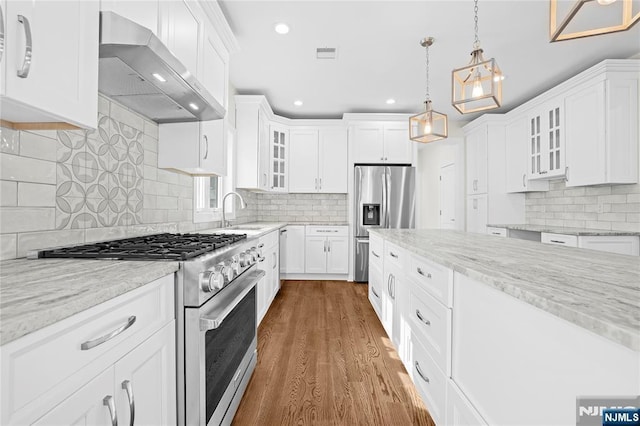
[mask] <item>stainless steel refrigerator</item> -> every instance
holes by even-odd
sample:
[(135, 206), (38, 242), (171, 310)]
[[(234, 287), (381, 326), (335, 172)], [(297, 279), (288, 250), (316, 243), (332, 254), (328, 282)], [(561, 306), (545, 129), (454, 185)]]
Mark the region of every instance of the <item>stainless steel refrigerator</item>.
[(415, 168), (410, 166), (366, 166), (356, 165), (354, 176), (355, 246), (354, 278), (356, 282), (368, 282), (369, 250), (369, 229), (376, 228), (415, 228)]

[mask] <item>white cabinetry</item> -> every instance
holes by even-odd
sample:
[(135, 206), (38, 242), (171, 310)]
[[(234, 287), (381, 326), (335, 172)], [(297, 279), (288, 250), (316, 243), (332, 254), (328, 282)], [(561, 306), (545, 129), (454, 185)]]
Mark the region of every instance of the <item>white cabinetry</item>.
[(347, 163), (348, 150), (346, 129), (318, 128), (320, 129), (291, 129), (291, 152), (289, 192), (296, 193), (346, 193), (348, 168)]
[(382, 122), (360, 123), (351, 126), (349, 139), (353, 141), (354, 163), (364, 163), (411, 164), (413, 160), (413, 148), (409, 137), (408, 120), (405, 122)]
[(270, 190), (276, 192), (286, 192), (288, 188), (288, 168), (289, 170), (288, 155), (289, 144), (288, 137), (288, 130), (280, 126), (271, 125), (270, 130), (271, 143), (270, 148)]
[(100, 11), (112, 11), (144, 27), (150, 29), (158, 38), (163, 39), (160, 30), (160, 23), (159, 6), (160, 0), (130, 0), (126, 1), (116, 0), (100, 0)]
[(306, 226), (305, 253), (305, 273), (310, 274), (348, 274), (348, 227), (344, 226)]
[[(118, 414), (117, 419), (123, 424), (129, 424), (129, 394), (134, 397), (136, 422), (143, 424), (171, 424), (176, 422), (176, 379), (174, 301), (174, 274), (153, 282), (0, 347), (2, 375), (1, 424), (18, 424), (75, 424), (79, 422), (89, 424), (110, 424), (108, 406), (104, 405), (104, 399), (111, 400)], [(103, 343), (81, 350), (81, 343), (90, 342), (117, 329), (122, 330)]]
[(99, 2), (78, 0), (62, 2), (34, 0), (2, 2), (4, 21), (4, 51), (2, 57), (2, 74), (0, 88), (0, 108), (3, 120), (19, 123), (39, 123), (62, 122), (85, 128), (97, 128)]
[(368, 297), (378, 317), (382, 321), (382, 298), (384, 289), (383, 280), (383, 249), (384, 241), (376, 235), (370, 233), (369, 238), (369, 266), (368, 289)]
[(572, 235), (560, 234), (543, 232), (541, 235), (541, 242), (548, 244), (582, 248), (613, 253), (638, 256), (640, 252), (639, 248), (640, 240), (639, 236), (626, 235), (594, 236)]
[(537, 107), (528, 113), (528, 125), (529, 153), (530, 157), (528, 170), (530, 179), (543, 178), (551, 178), (565, 175), (565, 159), (566, 149), (565, 145), (564, 104), (563, 97), (559, 96)]
[(161, 16), (165, 21), (163, 27), (167, 30), (162, 32), (163, 40), (169, 49), (186, 68), (189, 71), (197, 76), (200, 70), (198, 66), (200, 62), (201, 37), (203, 33), (203, 20), (201, 15), (198, 10), (199, 6), (194, 1), (182, 0), (176, 0), (168, 2), (161, 1), (160, 4), (162, 12)]
[(305, 272), (305, 225), (289, 225), (280, 231), (280, 271), (284, 274), (300, 274)]
[(465, 136), (466, 144), (467, 172), (467, 195), (487, 193), (487, 187), (488, 141), (487, 126), (482, 125)]
[(505, 142), (506, 158), (505, 162), (506, 174), (506, 193), (516, 193), (538, 191), (549, 191), (549, 181), (539, 180), (529, 180), (528, 164), (530, 164), (528, 152), (527, 120), (526, 116), (522, 115), (507, 123), (505, 127)]
[(486, 233), (486, 226), (488, 222), (488, 198), (486, 194), (481, 195), (475, 195), (467, 197), (467, 232), (482, 233)]
[(447, 424), (454, 426), (486, 426), (487, 424), (477, 411), (458, 387), (452, 380), (447, 380)]
[(269, 149), (270, 145), (268, 112), (271, 110), (263, 96), (236, 96), (237, 158), (241, 160), (237, 162), (237, 187), (265, 191), (269, 191), (269, 175), (270, 171), (269, 162)]
[(257, 285), (257, 300), (258, 324), (262, 321), (280, 287), (280, 270), (279, 266), (280, 248), (279, 243), (280, 239), (280, 235), (279, 231), (274, 231), (260, 237), (257, 248), (261, 251), (264, 260), (259, 263), (259, 268), (265, 271), (265, 275)]
[(567, 170), (566, 187), (605, 184), (636, 183), (638, 178), (638, 70), (633, 73), (602, 74), (592, 81), (577, 88), (566, 97)]

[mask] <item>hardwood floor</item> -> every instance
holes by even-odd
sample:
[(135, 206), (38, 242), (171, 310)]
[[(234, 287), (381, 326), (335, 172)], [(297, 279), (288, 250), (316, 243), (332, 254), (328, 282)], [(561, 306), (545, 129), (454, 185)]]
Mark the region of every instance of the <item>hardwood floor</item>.
[(434, 424), (367, 298), (367, 285), (338, 281), (284, 281), (281, 289), (258, 329), (258, 363), (232, 425), (430, 425)]

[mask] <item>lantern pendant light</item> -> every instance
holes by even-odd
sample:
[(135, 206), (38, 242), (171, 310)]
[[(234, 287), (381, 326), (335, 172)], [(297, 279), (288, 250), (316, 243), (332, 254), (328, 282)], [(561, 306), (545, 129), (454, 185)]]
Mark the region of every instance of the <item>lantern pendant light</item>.
[(414, 141), (426, 143), (435, 141), (447, 138), (448, 134), (448, 122), (447, 115), (437, 112), (432, 109), (432, 101), (430, 100), (429, 83), (429, 48), (435, 40), (433, 37), (428, 37), (421, 40), (420, 44), (426, 48), (426, 90), (425, 111), (419, 114), (413, 116), (409, 118), (410, 139)]
[(485, 61), (478, 36), (478, 0), (475, 0), (475, 39), (471, 56), (471, 60), (467, 66), (452, 70), (452, 104), (460, 113), (464, 114), (492, 109), (500, 107), (502, 102), (502, 82), (504, 78), (494, 58)]

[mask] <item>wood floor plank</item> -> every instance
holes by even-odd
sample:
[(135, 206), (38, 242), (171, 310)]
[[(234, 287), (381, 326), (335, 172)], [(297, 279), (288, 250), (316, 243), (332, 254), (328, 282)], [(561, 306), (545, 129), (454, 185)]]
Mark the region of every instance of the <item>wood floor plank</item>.
[(434, 424), (367, 298), (367, 286), (343, 281), (283, 281), (282, 286), (258, 330), (258, 363), (232, 424), (237, 426), (254, 425), (433, 425)]

